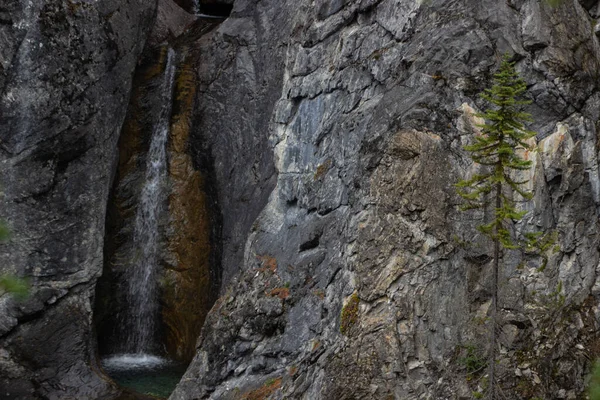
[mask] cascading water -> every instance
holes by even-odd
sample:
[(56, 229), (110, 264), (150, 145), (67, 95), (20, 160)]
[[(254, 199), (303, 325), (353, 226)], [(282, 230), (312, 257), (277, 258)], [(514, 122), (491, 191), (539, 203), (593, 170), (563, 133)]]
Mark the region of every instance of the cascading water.
[(200, 14), (200, 0), (193, 0), (192, 7), (192, 13), (196, 15)]
[(125, 347), (128, 353), (140, 354), (151, 353), (156, 350), (155, 335), (158, 316), (157, 275), (157, 249), (159, 237), (159, 224), (160, 210), (164, 199), (167, 164), (166, 146), (169, 130), (172, 105), (172, 96), (176, 66), (174, 49), (168, 49), (167, 58), (161, 90), (163, 102), (158, 121), (153, 133), (146, 161), (146, 176), (136, 214), (133, 241), (138, 253), (135, 261), (128, 274), (127, 291), (128, 315), (124, 322), (127, 327), (127, 336), (125, 340)]
[[(110, 355), (102, 360), (102, 364), (108, 373), (126, 387), (130, 381), (137, 382), (141, 379), (149, 379), (150, 384), (156, 383), (152, 376), (159, 376), (164, 379), (165, 371), (171, 372), (178, 367), (168, 360), (156, 354), (161, 350), (156, 337), (157, 333), (159, 314), (158, 283), (159, 267), (158, 263), (159, 221), (165, 198), (167, 174), (167, 140), (169, 134), (176, 66), (176, 55), (174, 49), (169, 49), (161, 85), (161, 94), (162, 104), (158, 120), (154, 126), (145, 166), (145, 176), (136, 213), (133, 237), (133, 244), (137, 252), (134, 261), (129, 265), (124, 277), (126, 281), (124, 287), (127, 292), (125, 298), (127, 307), (121, 320), (123, 336), (121, 349), (123, 353)], [(182, 374), (177, 372), (171, 379), (177, 379)]]

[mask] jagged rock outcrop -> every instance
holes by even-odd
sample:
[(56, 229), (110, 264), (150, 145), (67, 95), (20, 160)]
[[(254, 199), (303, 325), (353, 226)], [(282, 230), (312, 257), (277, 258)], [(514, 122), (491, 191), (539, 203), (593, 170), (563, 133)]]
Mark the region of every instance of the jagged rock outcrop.
[(166, 41), (171, 40), (179, 36), (195, 21), (195, 17), (184, 10), (171, 0), (159, 0), (158, 3), (156, 20), (148, 41), (148, 45), (154, 46), (158, 46)]
[(0, 245), (0, 272), (28, 277), (31, 285), (29, 300), (17, 304), (6, 294), (0, 294), (0, 398), (13, 399), (88, 399), (104, 397), (118, 392), (98, 370), (92, 328), (92, 306), (96, 281), (102, 270), (105, 207), (117, 154), (116, 146), (130, 92), (132, 74), (155, 14), (155, 2), (143, 0), (62, 1), (7, 0), (0, 7), (0, 146), (2, 199), (0, 209), (0, 217), (11, 229), (11, 239)]
[(197, 109), (192, 119), (194, 125), (190, 137), (191, 151), (196, 162), (204, 169), (210, 171), (216, 186), (217, 202), (222, 214), (222, 268), (223, 282), (227, 283), (239, 269), (249, 232), (258, 215), (264, 207), (275, 183), (275, 171), (267, 134), (269, 127), (269, 116), (280, 95), (283, 71), (281, 65), (286, 49), (280, 45), (286, 38), (286, 20), (277, 15), (277, 9), (267, 10), (269, 24), (280, 24), (282, 31), (269, 33), (277, 37), (266, 36), (254, 26), (250, 19), (232, 18), (225, 21), (212, 33), (203, 36), (189, 47), (198, 57)]
[(486, 216), (460, 213), (453, 183), (476, 170), (462, 149), (478, 128), (473, 112), (485, 106), (477, 94), (486, 86), (503, 52), (510, 54), (528, 83), (538, 151), (529, 154), (535, 165), (529, 175), (536, 198), (523, 206), (531, 212), (516, 230), (556, 230), (559, 245), (547, 251), (548, 265), (542, 270), (539, 257), (512, 252), (505, 257), (501, 278), (501, 387), (509, 398), (576, 398), (583, 391), (585, 375), (591, 359), (600, 356), (597, 331), (599, 295), (598, 146), (600, 47), (594, 32), (596, 2), (563, 1), (557, 8), (536, 0), (428, 0), (363, 0), (329, 1), (236, 0), (232, 15), (213, 33), (194, 43), (200, 53), (197, 116), (192, 138), (195, 147), (211, 153), (223, 217), (223, 264), (226, 287), (207, 319), (194, 360), (171, 399), (208, 398), (223, 399), (267, 397), (317, 399), (466, 399), (482, 389), (481, 372), (468, 371), (463, 359), (480, 357), (487, 340), (486, 310), (489, 305), (490, 246), (474, 229)]

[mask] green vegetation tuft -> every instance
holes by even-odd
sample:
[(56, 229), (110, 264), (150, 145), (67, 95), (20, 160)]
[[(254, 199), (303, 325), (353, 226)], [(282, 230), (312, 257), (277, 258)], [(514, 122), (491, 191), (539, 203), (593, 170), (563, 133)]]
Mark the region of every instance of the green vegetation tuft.
[(19, 278), (12, 275), (2, 275), (0, 278), (0, 294), (7, 293), (11, 294), (18, 300), (23, 300), (27, 298), (29, 294), (29, 286), (28, 282), (24, 279)]
[(466, 355), (458, 360), (458, 363), (464, 367), (469, 375), (471, 375), (481, 371), (485, 368), (487, 364), (487, 360), (485, 356), (484, 352), (480, 351), (475, 345), (471, 344), (463, 345)]
[[(0, 275), (0, 295), (7, 293), (11, 294), (18, 300), (23, 300), (27, 298), (29, 294), (29, 284), (26, 279), (19, 278), (13, 275), (9, 274)], [(10, 235), (10, 232), (6, 225), (0, 222), (0, 241), (8, 239)]]
[(600, 360), (596, 360), (593, 366), (590, 380), (588, 388), (588, 395), (590, 400), (600, 400)]

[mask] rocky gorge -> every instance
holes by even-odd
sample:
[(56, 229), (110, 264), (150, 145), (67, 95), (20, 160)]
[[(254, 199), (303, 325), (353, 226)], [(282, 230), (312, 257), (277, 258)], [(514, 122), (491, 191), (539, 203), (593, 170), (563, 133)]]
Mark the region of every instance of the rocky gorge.
[[(599, 2), (583, 0), (286, 0), (148, 1), (2, 0), (0, 7), (0, 149), (1, 218), (11, 229), (11, 238), (0, 244), (1, 272), (29, 279), (30, 297), (20, 302), (7, 293), (0, 294), (0, 399), (108, 399), (122, 397), (122, 389), (106, 375), (98, 359), (119, 346), (126, 300), (122, 278), (140, 256), (133, 234), (154, 127), (165, 101), (169, 105), (163, 198), (157, 206), (157, 282), (159, 315), (152, 335), (167, 356), (190, 363), (170, 399), (471, 399), (485, 388), (485, 371), (473, 371), (464, 360), (477, 360), (487, 346), (487, 315), (490, 304), (491, 245), (475, 228), (489, 216), (481, 212), (463, 213), (453, 184), (477, 171), (463, 148), (479, 130), (478, 112), (487, 106), (478, 94), (489, 85), (503, 54), (509, 54), (526, 83), (536, 137), (528, 157), (534, 163), (526, 176), (534, 200), (520, 205), (528, 214), (514, 229), (556, 231), (557, 245), (546, 251), (547, 265), (538, 257), (513, 251), (505, 255), (500, 278), (500, 382), (502, 393), (510, 399), (572, 399), (583, 398), (592, 361), (599, 357), (599, 231), (600, 183), (598, 166), (600, 103)], [(175, 53), (175, 70), (169, 95), (161, 94), (170, 51)], [(194, 17), (195, 8), (220, 18)]]

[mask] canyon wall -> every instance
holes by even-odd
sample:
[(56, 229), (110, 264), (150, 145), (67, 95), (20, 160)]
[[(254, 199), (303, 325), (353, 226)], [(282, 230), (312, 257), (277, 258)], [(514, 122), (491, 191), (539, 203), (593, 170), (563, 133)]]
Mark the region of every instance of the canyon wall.
[[(147, 55), (166, 39), (178, 49), (180, 59), (169, 145), (170, 189), (162, 261), (168, 270), (163, 289), (184, 287), (187, 294), (174, 290), (162, 306), (170, 353), (194, 360), (171, 398), (466, 399), (485, 388), (484, 372), (470, 370), (464, 359), (481, 359), (487, 345), (491, 245), (476, 230), (486, 213), (463, 213), (453, 184), (477, 171), (463, 148), (478, 131), (476, 112), (487, 106), (478, 95), (488, 84), (503, 54), (508, 53), (527, 82), (537, 139), (529, 156), (534, 165), (527, 177), (535, 199), (519, 205), (530, 212), (514, 229), (556, 231), (558, 245), (546, 250), (547, 266), (535, 255), (511, 252), (504, 256), (500, 290), (501, 386), (509, 398), (578, 398), (592, 359), (599, 357), (598, 322), (599, 205), (598, 143), (600, 48), (595, 32), (600, 7), (596, 1), (563, 0), (557, 7), (535, 0), (235, 0), (231, 16), (208, 33), (196, 26), (185, 31), (192, 18), (166, 0), (157, 13), (155, 2), (102, 0), (97, 2), (7, 0), (0, 8), (0, 152), (1, 218), (11, 229), (11, 239), (0, 244), (1, 272), (30, 278), (30, 299), (16, 303), (9, 294), (0, 294), (0, 399), (112, 398), (119, 392), (97, 368), (93, 313), (101, 319), (111, 308), (93, 310), (96, 282), (115, 251), (136, 197), (122, 179), (130, 163), (140, 166), (139, 148), (147, 145), (136, 123), (135, 107), (160, 101), (136, 87), (131, 98), (132, 76), (150, 29), (154, 27)], [(208, 315), (195, 350), (192, 337), (212, 300), (209, 295), (221, 281), (220, 296)], [(113, 186), (113, 196), (105, 246), (105, 216)], [(206, 1), (227, 12), (232, 1)], [(197, 289), (200, 307), (185, 300)], [(138, 74), (153, 68), (141, 58)], [(159, 53), (154, 60), (157, 75), (162, 70)], [(128, 103), (130, 118), (122, 131)]]
[(156, 2), (144, 0), (102, 0), (93, 2), (64, 0), (6, 0), (0, 6), (0, 183), (2, 190), (0, 217), (11, 231), (10, 239), (0, 245), (0, 273), (27, 277), (31, 287), (28, 300), (16, 303), (8, 294), (0, 294), (0, 398), (13, 399), (89, 399), (106, 397), (118, 393), (117, 389), (99, 372), (95, 354), (95, 335), (92, 330), (92, 310), (95, 284), (102, 271), (105, 210), (117, 156), (117, 142), (129, 99), (133, 72), (154, 19)]
[(504, 257), (500, 280), (501, 388), (509, 398), (575, 398), (582, 393), (590, 362), (599, 355), (597, 328), (599, 286), (598, 281), (598, 140), (600, 49), (595, 33), (598, 3), (566, 0), (556, 7), (537, 0), (351, 0), (329, 1), (236, 0), (231, 16), (217, 29), (193, 44), (203, 58), (197, 67), (199, 81), (195, 123), (191, 137), (193, 146), (211, 154), (223, 220), (223, 255), (224, 287), (204, 326), (195, 358), (171, 399), (207, 398), (400, 399), (466, 399), (485, 388), (484, 372), (470, 370), (464, 359), (482, 359), (488, 340), (487, 310), (490, 302), (491, 246), (475, 228), (486, 218), (482, 212), (462, 213), (453, 183), (477, 171), (463, 148), (478, 130), (476, 112), (487, 106), (477, 94), (488, 86), (503, 54), (508, 53), (527, 82), (536, 136), (533, 151), (525, 155), (535, 163), (527, 177), (536, 197), (520, 206), (529, 212), (516, 231), (541, 230), (557, 232), (557, 246), (547, 250), (548, 264), (542, 269), (542, 258), (511, 251)]

